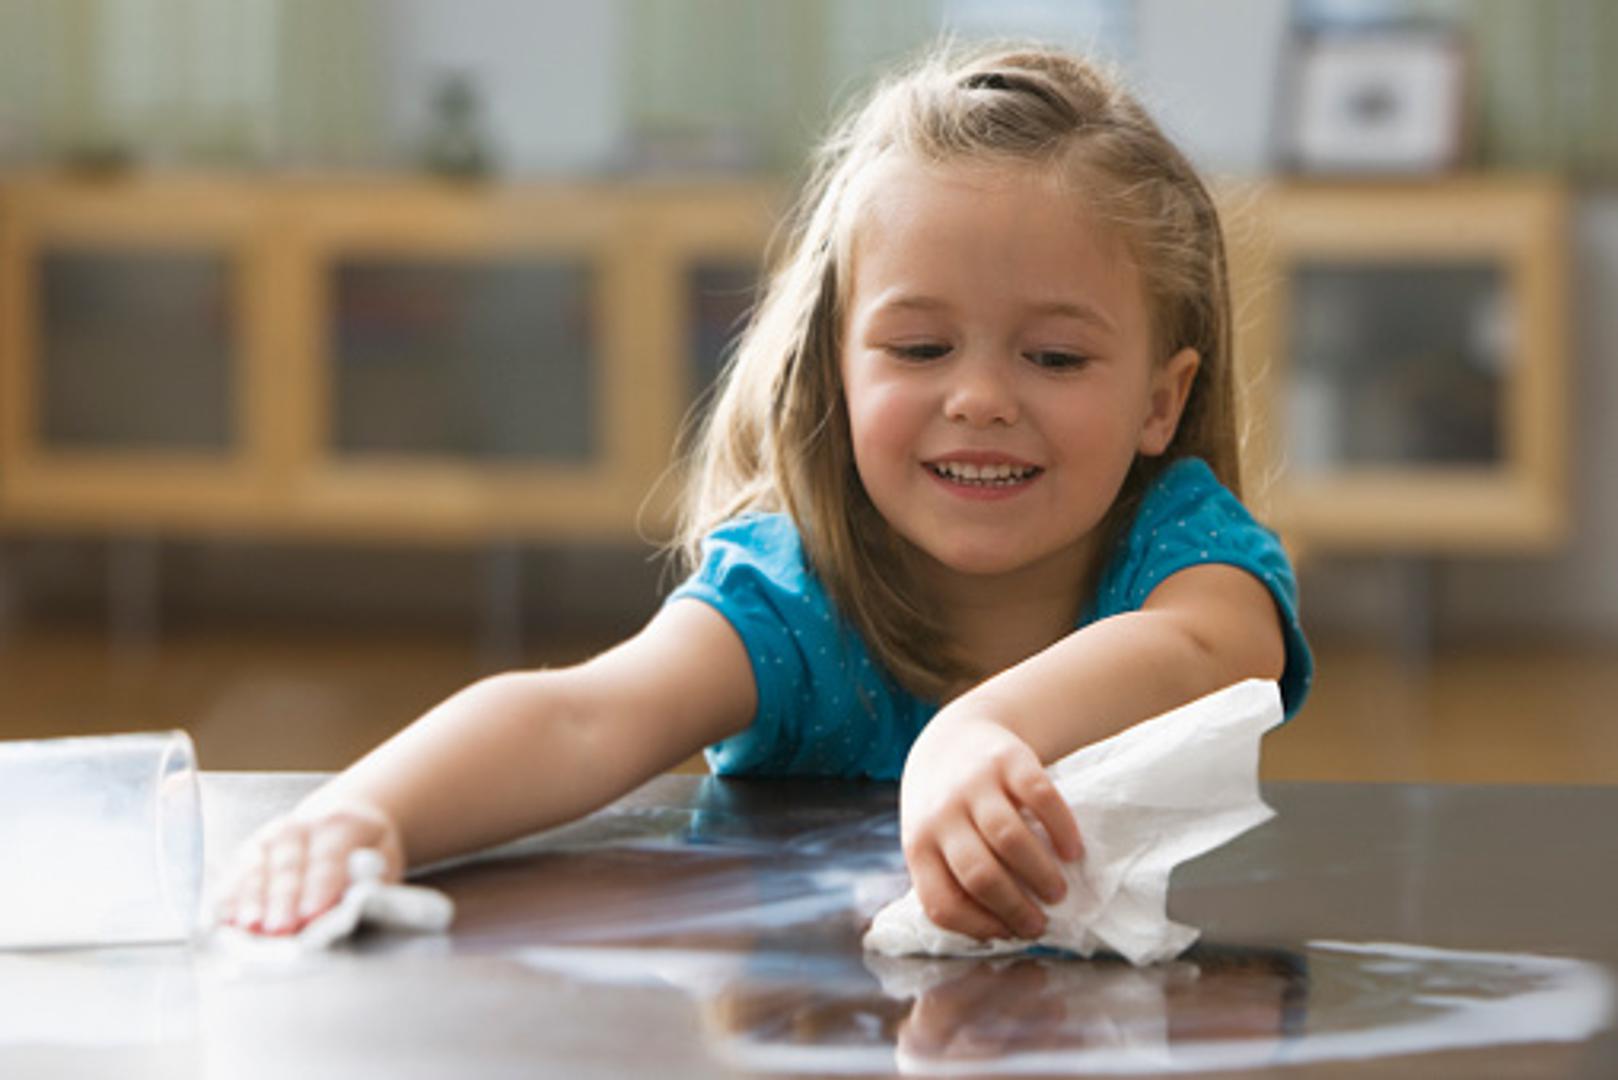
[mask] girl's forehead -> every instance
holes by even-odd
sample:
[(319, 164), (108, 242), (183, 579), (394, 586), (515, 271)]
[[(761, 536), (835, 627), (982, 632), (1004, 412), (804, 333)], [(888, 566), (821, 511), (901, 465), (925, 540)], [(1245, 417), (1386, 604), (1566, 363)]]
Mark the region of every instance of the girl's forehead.
[(1090, 201), (1082, 185), (1075, 183), (1069, 169), (1056, 163), (984, 156), (957, 156), (940, 159), (900, 150), (889, 150), (868, 163), (851, 182), (847, 217), (857, 224), (875, 206), (887, 200), (911, 198), (919, 189), (981, 193), (1016, 189), (1037, 192), (1069, 204), (1076, 215), (1088, 214)]
[(1047, 163), (975, 158), (933, 161), (910, 154), (890, 154), (872, 163), (849, 193), (842, 250), (845, 288), (855, 289), (862, 271), (880, 267), (923, 276), (955, 270), (989, 273), (998, 268), (1050, 273), (1064, 279), (1107, 279), (1123, 292), (1133, 293), (1138, 281), (1132, 256), (1118, 229), (1097, 212), (1083, 182), (1069, 171)]
[(914, 222), (933, 211), (967, 227), (1002, 228), (1038, 219), (1084, 234), (1087, 243), (1127, 259), (1129, 255), (1121, 230), (1099, 211), (1099, 180), (1063, 163), (972, 157), (932, 160), (913, 153), (891, 151), (874, 160), (851, 179), (839, 217), (844, 254), (857, 242)]

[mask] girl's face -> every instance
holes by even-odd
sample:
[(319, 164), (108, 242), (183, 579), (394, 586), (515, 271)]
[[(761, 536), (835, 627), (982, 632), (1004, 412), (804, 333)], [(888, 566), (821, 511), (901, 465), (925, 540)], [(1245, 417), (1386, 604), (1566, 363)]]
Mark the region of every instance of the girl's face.
[(1089, 216), (1080, 198), (1034, 167), (973, 165), (932, 166), (897, 155), (874, 168), (853, 233), (841, 365), (856, 468), (870, 498), (892, 528), (943, 568), (960, 574), (994, 576), (1045, 566), (1076, 581), (1089, 565), (1093, 533), (1116, 498), (1136, 453), (1161, 454), (1171, 439), (1197, 367), (1197, 355), (1189, 349), (1159, 365), (1151, 355), (1149, 319), (1137, 273), (1121, 242)]

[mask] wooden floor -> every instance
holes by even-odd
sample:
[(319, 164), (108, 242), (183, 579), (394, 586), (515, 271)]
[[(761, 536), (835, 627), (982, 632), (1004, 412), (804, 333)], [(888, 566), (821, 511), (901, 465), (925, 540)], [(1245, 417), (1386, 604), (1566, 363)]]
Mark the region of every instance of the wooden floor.
[[(0, 642), (0, 739), (180, 727), (192, 733), (204, 769), (337, 769), (449, 693), (488, 670), (468, 635), (365, 631), (314, 635), (286, 630), (171, 633), (153, 648), (116, 648), (94, 628), (32, 629)], [(1441, 651), (1423, 666), (1373, 648), (1320, 646), (1316, 692), (1300, 716), (1265, 741), (1264, 775), (1269, 779), (1618, 784), (1618, 648), (1489, 648)], [(539, 643), (525, 653), (525, 662), (556, 665), (578, 660), (606, 642), (577, 641), (562, 645)]]

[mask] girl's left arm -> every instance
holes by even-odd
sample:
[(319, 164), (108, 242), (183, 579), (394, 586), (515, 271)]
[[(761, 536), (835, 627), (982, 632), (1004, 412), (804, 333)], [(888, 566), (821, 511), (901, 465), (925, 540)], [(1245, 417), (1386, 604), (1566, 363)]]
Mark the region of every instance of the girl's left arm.
[[(1177, 572), (1155, 587), (1140, 610), (1100, 619), (987, 680), (948, 704), (926, 727), (907, 758), (901, 790), (901, 824), (905, 855), (924, 910), (937, 925), (977, 937), (1038, 937), (1045, 921), (1032, 895), (1054, 903), (1066, 891), (1057, 857), (1074, 859), (1083, 853), (1075, 822), (1043, 768), (1073, 750), (1245, 678), (1280, 678), (1287, 659), (1279, 612), (1265, 584), (1244, 570), (1224, 564), (1203, 564)], [(1040, 840), (1024, 813), (1040, 822), (1051, 842)]]
[(1141, 609), (1099, 620), (980, 684), (951, 704), (988, 712), (1030, 746), (1046, 765), (1083, 746), (1250, 676), (1279, 680), (1287, 660), (1280, 615), (1268, 587), (1246, 570), (1223, 564), (1202, 564), (1171, 574), (1148, 595)]

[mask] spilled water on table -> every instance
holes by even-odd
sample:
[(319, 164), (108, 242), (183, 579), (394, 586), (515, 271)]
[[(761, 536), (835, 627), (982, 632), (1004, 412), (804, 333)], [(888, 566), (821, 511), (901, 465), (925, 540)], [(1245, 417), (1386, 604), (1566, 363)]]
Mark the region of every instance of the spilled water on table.
[(696, 1001), (710, 1051), (731, 1066), (764, 1073), (1127, 1073), (1230, 1069), (1349, 1060), (1483, 1047), (1587, 1040), (1610, 1024), (1614, 985), (1604, 967), (1576, 959), (1513, 953), (1446, 950), (1408, 944), (1311, 941), (1298, 948), (1205, 941), (1174, 962), (1141, 969), (1112, 958), (1087, 961), (1047, 954), (994, 959), (894, 959), (862, 954), (858, 940), (871, 915), (906, 886), (894, 814), (855, 801), (790, 836), (763, 836), (733, 787), (718, 788), (678, 821), (605, 817), (587, 829), (562, 834), (521, 859), (465, 867), (442, 881), (453, 892), (461, 874), (475, 879), (454, 938), (456, 953), (502, 953), (529, 968), (580, 983), (673, 986)]
[(588, 982), (661, 983), (679, 988), (696, 998), (710, 1048), (736, 1068), (793, 1073), (999, 1073), (1006, 1074), (1179, 1072), (1304, 1064), (1515, 1044), (1583, 1041), (1607, 1026), (1612, 1012), (1612, 983), (1602, 968), (1576, 960), (1521, 954), (1449, 951), (1413, 946), (1319, 941), (1299, 951), (1202, 943), (1173, 963), (1137, 969), (1121, 961), (1034, 956), (985, 960), (892, 959), (858, 954), (729, 953), (718, 950), (628, 947), (537, 947), (521, 951), (519, 960), (533, 968)]

